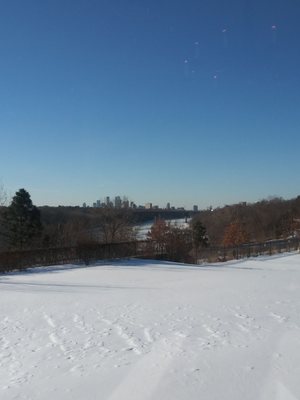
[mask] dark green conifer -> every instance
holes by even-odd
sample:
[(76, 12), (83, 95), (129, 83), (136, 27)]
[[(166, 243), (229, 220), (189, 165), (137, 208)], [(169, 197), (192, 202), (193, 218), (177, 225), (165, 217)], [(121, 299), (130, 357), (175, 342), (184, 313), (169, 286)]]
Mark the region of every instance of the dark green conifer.
[(198, 220), (194, 220), (191, 227), (192, 229), (192, 234), (193, 238), (194, 246), (198, 248), (201, 247), (206, 247), (208, 244), (208, 239), (205, 226)]
[(42, 228), (40, 217), (40, 213), (37, 207), (33, 205), (29, 193), (24, 189), (20, 189), (14, 196), (10, 205), (4, 214), (3, 220), (4, 232), (8, 245), (13, 248), (20, 249), (33, 247), (35, 243), (41, 236)]

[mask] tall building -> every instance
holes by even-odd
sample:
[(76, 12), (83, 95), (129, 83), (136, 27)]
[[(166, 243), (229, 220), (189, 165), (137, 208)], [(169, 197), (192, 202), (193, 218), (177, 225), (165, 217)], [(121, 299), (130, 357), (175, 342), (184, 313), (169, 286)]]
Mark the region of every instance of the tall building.
[(122, 201), (120, 196), (116, 196), (115, 199), (114, 204), (115, 208), (121, 208), (122, 204)]
[(193, 206), (193, 211), (196, 212), (198, 212), (198, 206), (196, 205)]
[(152, 209), (152, 203), (146, 203), (145, 205), (145, 209)]
[(169, 201), (166, 206), (166, 209), (169, 210), (170, 210), (171, 207)]
[(97, 200), (96, 203), (97, 208), (100, 208), (101, 206), (101, 201), (99, 200)]
[(110, 198), (111, 197), (107, 196), (105, 202), (106, 206), (110, 206)]

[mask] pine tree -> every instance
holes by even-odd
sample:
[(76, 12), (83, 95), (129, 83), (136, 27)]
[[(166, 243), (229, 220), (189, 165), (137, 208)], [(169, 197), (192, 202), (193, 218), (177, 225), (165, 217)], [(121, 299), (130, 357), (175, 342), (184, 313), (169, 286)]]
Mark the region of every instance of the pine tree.
[(37, 207), (33, 205), (29, 193), (24, 189), (20, 189), (14, 196), (10, 205), (4, 214), (3, 223), (5, 235), (9, 246), (14, 248), (21, 249), (32, 247), (35, 240), (40, 237), (42, 229), (40, 218), (40, 213)]
[(194, 220), (191, 225), (193, 240), (194, 245), (196, 248), (203, 247), (207, 247), (208, 245), (208, 239), (206, 229), (204, 225), (198, 220)]
[(199, 254), (202, 248), (204, 248), (208, 246), (208, 238), (205, 226), (203, 225), (201, 221), (197, 220), (194, 220), (191, 225), (191, 229), (193, 244), (193, 248), (194, 260), (196, 263), (198, 262)]

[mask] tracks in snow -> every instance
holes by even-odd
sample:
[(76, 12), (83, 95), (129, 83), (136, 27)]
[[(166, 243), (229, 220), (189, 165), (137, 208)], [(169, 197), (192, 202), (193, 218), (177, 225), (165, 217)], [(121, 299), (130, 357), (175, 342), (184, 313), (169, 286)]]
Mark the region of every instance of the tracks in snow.
[[(101, 308), (93, 307), (87, 309), (74, 306), (67, 312), (51, 307), (40, 307), (31, 312), (25, 309), (20, 311), (15, 320), (5, 317), (0, 322), (0, 367), (4, 371), (5, 383), (1, 388), (18, 387), (31, 383), (38, 373), (49, 373), (48, 367), (61, 368), (76, 377), (88, 376), (92, 365), (93, 370), (126, 367), (130, 369), (129, 374), (120, 387), (125, 392), (131, 390), (134, 382), (133, 376), (140, 376), (141, 381), (149, 380), (148, 384), (152, 386), (179, 356), (189, 359), (195, 353), (231, 346), (235, 348), (248, 347), (250, 342), (263, 340), (270, 332), (270, 324), (275, 327), (290, 323), (290, 318), (282, 316), (278, 308), (281, 304), (265, 307), (261, 313), (261, 317), (251, 315), (251, 308), (225, 307), (214, 314), (203, 311), (201, 306), (183, 305), (169, 308), (167, 313), (159, 312), (158, 308), (144, 307), (138, 304), (126, 304), (121, 306)], [(146, 370), (153, 368), (153, 374), (147, 378)], [(117, 398), (118, 392), (112, 394), (111, 399)], [(142, 384), (137, 391), (143, 389)]]

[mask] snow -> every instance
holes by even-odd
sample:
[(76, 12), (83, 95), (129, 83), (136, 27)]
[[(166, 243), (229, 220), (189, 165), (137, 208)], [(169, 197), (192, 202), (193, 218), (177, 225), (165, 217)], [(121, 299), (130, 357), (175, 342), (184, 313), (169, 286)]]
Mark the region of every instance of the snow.
[(180, 264), (135, 260), (102, 264), (88, 267), (76, 266), (51, 267), (0, 276), (0, 400), (23, 399), (38, 400), (87, 400), (202, 399), (206, 400), (300, 399), (300, 254), (288, 255), (197, 267)]
[[(150, 221), (142, 223), (138, 225), (136, 225), (136, 229), (137, 235), (138, 240), (146, 240), (148, 236), (147, 236), (149, 231), (151, 231), (151, 227), (152, 227), (154, 223), (154, 219), (153, 221)], [(165, 221), (168, 225), (169, 223), (173, 226), (175, 226), (179, 228), (188, 228), (191, 218), (187, 218), (187, 223), (185, 218), (180, 218), (178, 219), (172, 219), (170, 220), (166, 219)]]

